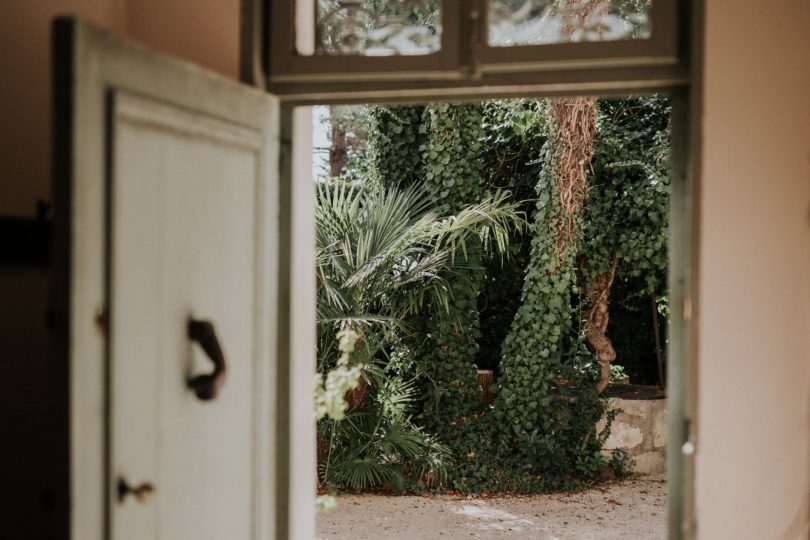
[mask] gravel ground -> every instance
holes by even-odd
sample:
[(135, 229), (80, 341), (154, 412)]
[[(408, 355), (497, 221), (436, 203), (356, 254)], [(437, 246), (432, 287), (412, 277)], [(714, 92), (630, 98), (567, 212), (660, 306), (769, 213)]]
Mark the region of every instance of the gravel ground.
[(338, 497), (338, 508), (331, 513), (318, 515), (318, 540), (369, 540), (468, 539), (472, 538), (499, 539), (600, 539), (644, 540), (666, 538), (666, 485), (662, 477), (639, 477), (604, 485), (587, 491), (549, 495), (472, 499), (442, 495), (434, 497), (363, 495), (343, 495)]

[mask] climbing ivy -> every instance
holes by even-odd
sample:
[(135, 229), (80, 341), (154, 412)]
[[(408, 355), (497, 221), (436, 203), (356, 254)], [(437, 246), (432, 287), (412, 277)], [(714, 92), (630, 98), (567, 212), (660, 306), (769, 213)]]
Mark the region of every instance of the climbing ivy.
[[(475, 473), (467, 464), (485, 436), (476, 421), (486, 416), (481, 400), (481, 389), (477, 386), (475, 362), (480, 334), (478, 299), (485, 277), (483, 270), (484, 253), (481, 245), (475, 242), (467, 244), (454, 255), (457, 261), (452, 278), (448, 283), (450, 298), (446, 305), (426, 305), (423, 312), (409, 320), (413, 333), (391, 356), (388, 368), (402, 376), (413, 376), (422, 382), (422, 408), (417, 421), (449, 447), (453, 455), (448, 484), (463, 490), (466, 476)], [(452, 213), (484, 199), (488, 194), (484, 177), (483, 140), (483, 106), (479, 104), (450, 105), (433, 103), (423, 107), (380, 107), (373, 112), (373, 131), (369, 143), (369, 155), (382, 185), (415, 183), (425, 190), (436, 213)]]
[(470, 203), (480, 201), (485, 195), (482, 168), (481, 150), (483, 141), (482, 118), (482, 106), (477, 104), (455, 104), (442, 103), (429, 105), (424, 111), (420, 132), (426, 139), (419, 147), (424, 169), (424, 188), (430, 192), (439, 212), (457, 209)]
[(371, 127), (367, 155), (373, 170), (370, 180), (372, 184), (379, 184), (387, 186), (408, 185), (421, 181), (422, 177), (422, 157), (419, 149), (425, 134), (420, 130), (424, 106), (379, 106), (371, 109), (369, 113)]
[[(454, 424), (480, 406), (481, 393), (476, 383), (475, 357), (478, 351), (477, 341), (480, 335), (477, 299), (483, 282), (481, 245), (471, 244), (455, 257), (463, 257), (466, 267), (459, 270), (450, 285), (451, 299), (446, 311), (435, 305), (416, 324), (425, 331), (416, 353), (429, 383), (423, 419), (426, 425), (441, 434), (448, 445), (453, 443)], [(419, 148), (423, 170), (423, 186), (429, 195), (437, 212), (442, 213), (454, 212), (466, 205), (480, 202), (486, 195), (482, 174), (481, 146), (482, 142), (482, 106), (477, 104), (454, 105), (443, 103), (428, 105), (425, 109), (419, 131), (424, 139)]]
[[(484, 137), (484, 171), (485, 181), (489, 189), (509, 190), (514, 200), (522, 202), (521, 208), (527, 216), (532, 216), (535, 205), (535, 190), (542, 163), (540, 157), (546, 138), (546, 113), (538, 100), (491, 100), (485, 104), (483, 121)], [(529, 261), (531, 244), (531, 236), (522, 231), (515, 231), (510, 238), (508, 257), (492, 257), (485, 259), (485, 282), (479, 298), (479, 309), (481, 324), (481, 335), (476, 363), (479, 368), (500, 371), (501, 347), (521, 302), (521, 293), (526, 267)]]
[[(543, 168), (536, 186), (537, 205), (530, 231), (532, 238), (531, 259), (527, 270), (519, 309), (503, 345), (502, 371), (495, 410), (498, 421), (498, 440), (506, 457), (504, 465), (516, 487), (532, 491), (567, 487), (578, 480), (594, 477), (605, 463), (600, 454), (600, 440), (593, 428), (605, 409), (593, 388), (594, 372), (586, 368), (571, 308), (572, 293), (577, 292), (576, 259), (570, 255), (562, 258), (557, 250), (558, 226), (563, 211), (556, 182), (559, 144), (552, 136), (543, 147)], [(575, 242), (582, 237), (582, 216), (575, 216)]]
[(590, 179), (590, 192), (587, 204), (583, 246), (580, 252), (580, 268), (586, 283), (598, 274), (607, 270), (614, 255), (618, 257), (617, 279), (624, 281), (637, 280), (642, 286), (635, 286), (637, 295), (664, 295), (666, 286), (670, 149), (669, 122), (671, 107), (668, 99), (653, 96), (618, 100), (602, 100), (598, 101), (599, 135), (595, 142), (595, 152)]

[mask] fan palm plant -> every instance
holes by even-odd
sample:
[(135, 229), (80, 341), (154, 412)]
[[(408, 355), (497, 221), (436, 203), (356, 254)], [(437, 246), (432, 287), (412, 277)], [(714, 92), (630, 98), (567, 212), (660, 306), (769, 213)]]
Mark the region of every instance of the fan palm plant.
[(449, 449), (410, 421), (410, 414), (416, 398), (417, 390), (412, 381), (405, 381), (396, 376), (383, 377), (375, 391), (374, 398), (364, 408), (352, 410), (343, 420), (338, 421), (330, 419), (322, 421), (319, 432), (326, 445), (320, 464), (320, 475), (328, 486), (343, 488), (355, 491), (384, 486), (398, 492), (410, 487), (434, 487), (442, 484), (447, 477), (446, 464), (449, 457)]
[(327, 362), (336, 356), (335, 334), (342, 328), (351, 327), (363, 338), (364, 352), (355, 359), (369, 358), (408, 330), (407, 319), (420, 311), (426, 303), (446, 310), (451, 293), (448, 283), (455, 270), (469, 267), (466, 256), (468, 244), (481, 245), (485, 251), (505, 253), (511, 229), (522, 228), (524, 221), (516, 203), (509, 202), (509, 193), (498, 192), (481, 202), (463, 209), (456, 214), (443, 216), (432, 210), (429, 198), (417, 188), (385, 188), (369, 193), (347, 183), (318, 183), (316, 205), (319, 354), (320, 362)]

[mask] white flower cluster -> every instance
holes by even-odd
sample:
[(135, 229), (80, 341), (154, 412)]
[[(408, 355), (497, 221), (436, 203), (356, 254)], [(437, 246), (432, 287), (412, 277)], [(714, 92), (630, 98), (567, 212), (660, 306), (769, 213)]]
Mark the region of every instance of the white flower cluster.
[(359, 335), (351, 329), (344, 329), (338, 334), (339, 348), (341, 355), (337, 362), (336, 367), (327, 374), (325, 380), (322, 374), (315, 374), (315, 415), (317, 420), (327, 416), (335, 420), (343, 419), (348, 406), (345, 396), (348, 391), (356, 388), (359, 383), (363, 366), (359, 364), (349, 367), (349, 360), (359, 339)]
[(317, 497), (315, 501), (316, 511), (320, 513), (327, 513), (337, 508), (337, 501), (335, 497), (330, 495), (322, 495)]

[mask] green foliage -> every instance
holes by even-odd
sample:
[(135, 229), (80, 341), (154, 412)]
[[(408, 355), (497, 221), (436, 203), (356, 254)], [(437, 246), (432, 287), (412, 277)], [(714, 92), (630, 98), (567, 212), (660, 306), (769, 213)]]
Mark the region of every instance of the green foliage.
[[(448, 422), (463, 415), (480, 402), (480, 392), (476, 384), (475, 358), (479, 333), (478, 320), (478, 295), (481, 285), (481, 246), (472, 244), (465, 252), (469, 267), (460, 271), (450, 284), (449, 312), (445, 314), (435, 309), (423, 315), (418, 325), (426, 331), (417, 353), (432, 384), (432, 395), (426, 410), (426, 423), (443, 432)], [(480, 157), (482, 138), (480, 105), (455, 105), (442, 103), (427, 105), (419, 132), (427, 139), (419, 146), (424, 170), (424, 187), (432, 206), (440, 211), (449, 212), (469, 204), (474, 204), (486, 196), (481, 175), (482, 164)]]
[[(451, 213), (470, 204), (476, 204), (487, 196), (482, 175), (482, 107), (478, 105), (431, 104), (425, 107), (379, 107), (373, 112), (374, 128), (369, 155), (383, 185), (416, 185), (424, 192), (432, 207), (439, 213)], [(409, 320), (416, 330), (415, 337), (408, 345), (409, 354), (414, 355), (415, 367), (424, 381), (423, 390), (427, 397), (421, 421), (436, 429), (447, 425), (447, 419), (459, 416), (481, 398), (475, 382), (475, 360), (478, 331), (477, 296), (482, 282), (482, 246), (474, 243), (463, 247), (456, 255), (462, 255), (467, 267), (458, 269), (448, 287), (448, 302), (443, 305), (433, 302), (426, 303), (423, 310)]]
[(415, 384), (379, 370), (368, 370), (372, 375), (372, 392), (364, 407), (350, 411), (342, 421), (328, 420), (319, 423), (319, 438), (322, 442), (321, 447), (320, 474), (328, 489), (345, 489), (354, 491), (381, 488), (398, 492), (443, 484), (447, 476), (446, 464), (450, 455), (447, 448), (415, 425), (410, 418), (416, 395)]
[[(421, 313), (409, 319), (415, 330), (414, 336), (398, 350), (396, 366), (402, 372), (408, 372), (418, 377), (422, 383), (423, 401), (419, 422), (450, 448), (453, 454), (453, 473), (450, 477), (451, 486), (463, 489), (463, 479), (469, 469), (467, 462), (481, 443), (480, 427), (486, 423), (477, 421), (486, 417), (481, 405), (481, 391), (477, 384), (475, 363), (480, 333), (478, 310), (478, 297), (484, 281), (483, 263), (488, 252), (485, 245), (471, 244), (456, 253), (463, 256), (468, 266), (458, 270), (449, 284), (449, 300), (445, 310), (434, 303), (427, 303)], [(414, 156), (411, 145), (406, 145), (407, 156), (399, 156), (412, 164), (417, 158), (420, 164), (411, 168), (422, 172), (418, 180), (403, 179), (400, 175), (381, 176), (382, 182), (415, 182), (423, 189), (434, 208), (441, 212), (451, 212), (484, 199), (488, 194), (483, 173), (483, 106), (478, 104), (431, 104), (423, 109), (418, 131), (418, 153)], [(375, 133), (375, 138), (382, 141), (401, 136), (402, 132), (397, 121), (403, 116), (401, 108), (379, 114), (383, 119), (398, 114), (395, 121), (385, 124), (378, 121), (377, 128), (390, 133)], [(505, 238), (504, 249), (515, 235)], [(381, 153), (375, 149), (374, 158), (379, 161)], [(384, 165), (389, 166), (394, 160), (390, 159)]]
[(323, 367), (331, 367), (338, 354), (334, 334), (349, 326), (360, 335), (365, 345), (357, 361), (363, 362), (402, 336), (408, 329), (407, 318), (420, 313), (426, 303), (447, 311), (451, 300), (450, 283), (457, 280), (452, 276), (468, 270), (466, 260), (455, 253), (469, 251), (469, 245), (504, 251), (510, 229), (521, 224), (521, 219), (507, 192), (501, 192), (449, 215), (441, 215), (434, 211), (428, 197), (416, 188), (386, 188), (370, 192), (342, 183), (319, 183), (317, 192), (316, 224), (319, 355)]
[[(331, 457), (321, 456), (322, 475), (331, 486), (358, 489), (385, 486), (392, 489), (417, 489), (442, 484), (464, 492), (501, 491), (535, 492), (569, 488), (622, 470), (627, 463), (620, 451), (608, 460), (600, 451), (610, 427), (597, 434), (595, 425), (606, 409), (594, 388), (597, 374), (582, 336), (581, 291), (617, 257), (619, 262), (614, 291), (622, 291), (610, 308), (631, 317), (652, 296), (665, 305), (668, 171), (669, 165), (668, 102), (657, 97), (598, 101), (598, 124), (585, 214), (573, 223), (579, 252), (571, 249), (562, 261), (554, 248), (561, 209), (556, 182), (557, 145), (546, 102), (532, 100), (498, 101), (480, 104), (377, 107), (368, 110), (368, 147), (358, 154), (350, 180), (361, 187), (321, 186), (319, 194), (319, 238), (319, 350), (322, 370), (335, 363), (334, 332), (349, 325), (364, 337), (360, 355), (372, 384), (364, 406), (348, 412), (345, 422), (322, 421), (319, 432), (330, 441)], [(475, 363), (500, 370), (495, 407), (482, 406), (475, 377)], [(492, 192), (491, 208), (509, 205), (492, 229), (485, 231), (489, 217), (465, 226)], [(520, 210), (532, 216), (529, 236), (512, 226)], [(405, 394), (407, 406), (397, 409), (384, 405)], [(458, 236), (433, 229), (458, 225)], [(629, 327), (627, 342), (640, 342)]]
[[(579, 264), (581, 286), (585, 290), (592, 279), (609, 268), (615, 256), (618, 263), (611, 299), (611, 322), (608, 331), (617, 353), (616, 363), (626, 366), (634, 383), (656, 383), (658, 378), (650, 297), (666, 304), (670, 149), (669, 122), (671, 107), (668, 99), (652, 96), (648, 97), (598, 101), (598, 134), (589, 182), (591, 189), (587, 203), (583, 242)], [(663, 339), (666, 325), (659, 329)]]
[(374, 107), (369, 112), (371, 135), (368, 140), (368, 162), (373, 164), (373, 175), (370, 180), (374, 186), (409, 186), (419, 182), (422, 177), (422, 167), (419, 149), (425, 137), (420, 132), (421, 119), (425, 107), (418, 106), (397, 106), (395, 107)]
[(442, 103), (428, 105), (425, 109), (419, 131), (426, 139), (419, 147), (424, 170), (424, 188), (429, 194), (433, 205), (440, 212), (453, 210), (482, 199), (485, 195), (482, 167), (481, 153), (483, 142), (482, 117), (482, 106), (478, 104), (455, 104)]
[(447, 314), (454, 299), (451, 286), (458, 274), (469, 271), (469, 261), (462, 255), (474, 249), (505, 251), (510, 230), (522, 222), (514, 204), (508, 202), (509, 193), (497, 193), (448, 215), (435, 212), (428, 196), (421, 189), (389, 187), (370, 192), (344, 183), (322, 183), (318, 185), (316, 214), (317, 234), (318, 349), (319, 371), (341, 376), (321, 392), (324, 411), (330, 409), (326, 396), (347, 388), (346, 381), (354, 373), (341, 373), (346, 348), (334, 339), (335, 333), (351, 329), (359, 337), (351, 358), (355, 365), (362, 364), (372, 383), (365, 407), (350, 412), (339, 422), (343, 410), (319, 424), (321, 446), (328, 450), (321, 453), (322, 478), (331, 486), (352, 489), (386, 486), (399, 490), (418, 481), (438, 484), (444, 480), (441, 470), (447, 454), (441, 444), (410, 421), (415, 385), (384, 365), (388, 349), (414, 333), (408, 319), (421, 314), (425, 304)]
[(587, 281), (600, 273), (607, 271), (615, 254), (620, 264), (616, 275), (622, 280), (643, 279), (643, 287), (636, 292), (645, 296), (665, 294), (667, 258), (669, 173), (670, 161), (669, 127), (670, 105), (668, 99), (656, 97), (598, 101), (599, 122), (590, 182), (591, 189), (586, 208), (585, 241), (581, 250), (581, 269)]
[[(484, 176), (488, 189), (509, 189), (525, 214), (532, 215), (535, 204), (535, 188), (541, 169), (540, 153), (546, 140), (547, 115), (537, 100), (488, 101), (484, 108), (483, 122), (484, 138)], [(521, 302), (521, 293), (526, 268), (530, 257), (531, 237), (519, 230), (510, 237), (508, 257), (493, 257), (485, 260), (485, 281), (478, 301), (479, 307), (481, 336), (479, 340), (479, 351), (476, 361), (477, 366), (482, 369), (500, 370), (501, 347)]]
[[(447, 444), (453, 444), (457, 438), (454, 433), (453, 422), (475, 410), (480, 405), (481, 393), (476, 382), (476, 369), (474, 363), (478, 349), (479, 325), (477, 298), (483, 281), (481, 245), (472, 244), (463, 251), (469, 267), (460, 270), (451, 285), (447, 314), (430, 305), (414, 321), (415, 327), (421, 330), (413, 350), (428, 381), (427, 390), (428, 397), (422, 419), (426, 426), (440, 435)], [(454, 105), (442, 103), (427, 105), (420, 128), (424, 141), (419, 147), (424, 174), (422, 185), (433, 207), (442, 212), (451, 212), (466, 205), (473, 204), (486, 197), (482, 174), (482, 107), (477, 104)]]
[(623, 366), (616, 364), (610, 365), (610, 381), (611, 383), (625, 380), (628, 376)]
[[(556, 251), (557, 227), (562, 210), (556, 182), (558, 143), (551, 137), (543, 147), (543, 167), (537, 185), (537, 205), (530, 231), (532, 236), (531, 260), (527, 270), (519, 309), (503, 346), (502, 372), (495, 408), (498, 424), (499, 445), (506, 448), (507, 459), (503, 466), (512, 476), (511, 482), (520, 482), (522, 489), (537, 490), (565, 488), (580, 481), (596, 478), (603, 464), (598, 437), (593, 433), (595, 424), (604, 412), (604, 406), (594, 390), (595, 373), (587, 367), (571, 309), (572, 292), (576, 291), (576, 260), (571, 251), (562, 261)], [(575, 239), (582, 236), (582, 218), (575, 219)]]

